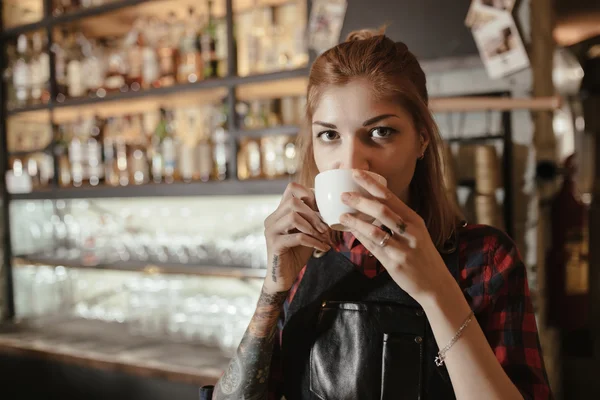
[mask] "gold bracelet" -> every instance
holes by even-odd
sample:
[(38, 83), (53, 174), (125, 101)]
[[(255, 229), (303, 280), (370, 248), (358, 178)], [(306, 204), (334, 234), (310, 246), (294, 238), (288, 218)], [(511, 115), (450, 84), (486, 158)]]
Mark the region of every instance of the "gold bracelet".
[(440, 367), (444, 364), (446, 357), (446, 353), (454, 344), (461, 336), (463, 331), (468, 325), (471, 321), (474, 315), (474, 311), (471, 311), (466, 319), (458, 330), (454, 336), (446, 346), (438, 352), (438, 356), (435, 358), (435, 362), (436, 366)]

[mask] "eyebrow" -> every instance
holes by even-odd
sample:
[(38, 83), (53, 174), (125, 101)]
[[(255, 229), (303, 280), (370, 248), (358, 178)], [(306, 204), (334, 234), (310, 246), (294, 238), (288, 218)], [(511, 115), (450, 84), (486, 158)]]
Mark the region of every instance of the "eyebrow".
[[(362, 126), (365, 127), (376, 123), (387, 118), (394, 117), (399, 118), (397, 115), (393, 114), (384, 114), (369, 119), (363, 122)], [(327, 128), (332, 129), (337, 129), (337, 126), (333, 124), (320, 121), (315, 121), (314, 120), (313, 125), (320, 125)]]

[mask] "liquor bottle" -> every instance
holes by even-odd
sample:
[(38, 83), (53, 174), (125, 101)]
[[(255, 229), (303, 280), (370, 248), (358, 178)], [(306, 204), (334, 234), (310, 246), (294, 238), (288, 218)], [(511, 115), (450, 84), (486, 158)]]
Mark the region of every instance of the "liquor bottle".
[(16, 92), (14, 87), (13, 78), (13, 69), (16, 59), (16, 51), (15, 46), (9, 45), (7, 47), (7, 66), (3, 72), (3, 81), (7, 88), (7, 105), (8, 109), (14, 109), (16, 106)]
[(216, 25), (212, 12), (212, 6), (213, 2), (212, 0), (208, 0), (207, 4), (208, 14), (208, 21), (202, 34), (201, 47), (204, 71), (204, 78), (211, 78), (218, 77), (218, 71), (219, 63), (217, 58), (216, 49), (217, 46)]
[(31, 94), (32, 104), (45, 104), (50, 100), (49, 82), (50, 74), (49, 55), (44, 50), (43, 34), (37, 32), (33, 34), (32, 42), (33, 46), (33, 58), (31, 62)]
[(213, 150), (213, 145), (211, 137), (213, 127), (212, 126), (213, 108), (209, 106), (202, 111), (200, 124), (199, 125), (197, 153), (197, 157), (199, 177), (200, 181), (205, 182), (210, 181), (213, 177), (214, 173)]
[(194, 16), (194, 9), (190, 6), (189, 13), (189, 18), (186, 25), (185, 33), (181, 38), (179, 54), (180, 54), (177, 75), (177, 79), (179, 83), (193, 83), (203, 78), (203, 64), (202, 57), (197, 46), (197, 39)]
[(103, 182), (105, 177), (104, 175), (103, 152), (102, 147), (104, 140), (104, 121), (98, 117), (89, 118), (89, 134), (87, 138), (87, 165), (89, 185), (96, 186)]
[(113, 117), (106, 120), (105, 132), (103, 146), (103, 159), (105, 182), (107, 185), (114, 186), (119, 186), (119, 172), (117, 164), (115, 139), (120, 133), (121, 129), (118, 123), (118, 119)]
[(95, 41), (89, 40), (84, 43), (82, 50), (84, 56), (83, 67), (83, 71), (86, 81), (87, 92), (88, 96), (93, 98), (97, 97), (102, 98), (106, 96), (106, 92), (103, 86), (106, 78), (106, 69), (103, 61), (104, 59), (102, 49)]
[(199, 179), (200, 177), (197, 159), (198, 135), (200, 131), (201, 117), (200, 109), (195, 108), (188, 109), (179, 109), (175, 110), (175, 119), (178, 127), (177, 134), (180, 144), (179, 148), (178, 161), (179, 171), (182, 181), (188, 183)]
[(66, 70), (67, 74), (68, 96), (72, 98), (76, 98), (84, 96), (87, 93), (86, 78), (83, 73), (83, 64), (84, 58), (82, 50), (82, 45), (85, 41), (85, 37), (80, 34), (76, 35), (71, 35), (68, 43), (67, 52), (67, 65)]
[(128, 140), (129, 144), (129, 163), (130, 181), (137, 185), (145, 184), (149, 182), (148, 160), (147, 161), (145, 134), (143, 133), (142, 120), (140, 115), (134, 115), (130, 117), (131, 136)]
[(55, 56), (55, 67), (57, 91), (57, 96), (56, 100), (59, 102), (64, 102), (68, 93), (67, 68), (67, 52), (66, 48), (69, 35), (68, 30), (64, 29), (57, 34), (51, 49)]
[(134, 23), (133, 29), (128, 34), (125, 40), (125, 46), (128, 58), (128, 72), (127, 74), (126, 83), (130, 90), (134, 91), (138, 91), (142, 88), (143, 72), (143, 40), (142, 36), (143, 28), (143, 20), (139, 19)]
[(221, 181), (228, 178), (230, 157), (229, 134), (227, 128), (227, 116), (225, 103), (217, 111), (215, 114), (215, 128), (212, 135), (213, 147), (213, 154), (215, 169), (215, 173), (216, 179)]
[(17, 59), (13, 65), (12, 72), (14, 90), (15, 90), (16, 107), (23, 107), (29, 104), (31, 97), (31, 71), (29, 61), (30, 63), (31, 56), (28, 47), (28, 38), (23, 34), (17, 38)]
[(108, 57), (106, 77), (104, 83), (104, 88), (107, 93), (124, 92), (128, 92), (128, 87), (126, 83), (127, 69), (127, 65), (123, 51), (116, 38), (111, 39), (103, 40), (103, 42), (106, 46), (108, 53)]
[(162, 149), (162, 144), (164, 139), (167, 135), (167, 111), (161, 107), (160, 112), (160, 118), (153, 133), (148, 152), (151, 156), (151, 170), (152, 178), (155, 183), (159, 183), (163, 181), (164, 159)]
[(80, 118), (78, 121), (71, 125), (71, 129), (68, 148), (68, 153), (70, 172), (72, 185), (76, 187), (81, 187), (83, 184), (85, 179), (84, 156), (83, 143), (81, 129), (82, 123)]
[(69, 133), (68, 126), (63, 124), (58, 126), (56, 132), (54, 149), (55, 155), (58, 159), (58, 178), (60, 186), (66, 187), (71, 185), (71, 172), (68, 153), (69, 141)]
[(160, 25), (160, 34), (157, 45), (157, 50), (159, 65), (159, 76), (158, 81), (153, 85), (158, 87), (171, 86), (176, 82), (177, 62), (177, 57), (176, 42), (173, 41), (173, 27), (176, 19), (175, 15), (172, 11), (169, 15), (168, 20), (161, 23)]
[(157, 23), (156, 19), (149, 18), (142, 23), (143, 31), (141, 35), (142, 49), (142, 87), (145, 89), (158, 85), (159, 86), (160, 69), (158, 56), (156, 48), (157, 46)]
[(161, 149), (163, 161), (163, 178), (166, 183), (172, 183), (179, 178), (177, 159), (179, 143), (175, 131), (175, 125), (171, 111), (165, 112), (166, 122), (164, 125), (165, 131), (164, 137), (161, 144)]

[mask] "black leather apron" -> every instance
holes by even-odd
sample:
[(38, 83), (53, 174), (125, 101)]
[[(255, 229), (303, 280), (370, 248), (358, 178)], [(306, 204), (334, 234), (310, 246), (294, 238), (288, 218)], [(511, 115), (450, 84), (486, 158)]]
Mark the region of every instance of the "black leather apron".
[[(426, 317), (420, 305), (395, 283), (386, 270), (373, 278), (366, 277), (342, 254), (332, 250), (317, 258), (314, 254), (308, 263), (305, 274), (286, 313), (282, 337), (283, 392), (287, 400), (321, 399), (325, 400), (418, 399), (456, 399), (445, 367), (437, 367), (434, 362), (438, 348)], [(456, 280), (458, 272), (458, 249), (443, 257)]]

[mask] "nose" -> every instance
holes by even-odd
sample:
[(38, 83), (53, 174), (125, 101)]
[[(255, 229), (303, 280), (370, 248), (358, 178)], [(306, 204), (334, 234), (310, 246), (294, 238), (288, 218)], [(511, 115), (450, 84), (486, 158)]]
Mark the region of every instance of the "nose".
[(338, 168), (343, 169), (354, 169), (369, 170), (370, 165), (369, 156), (369, 150), (358, 138), (354, 138), (351, 140), (347, 141), (341, 150), (340, 159), (338, 160), (339, 164)]

